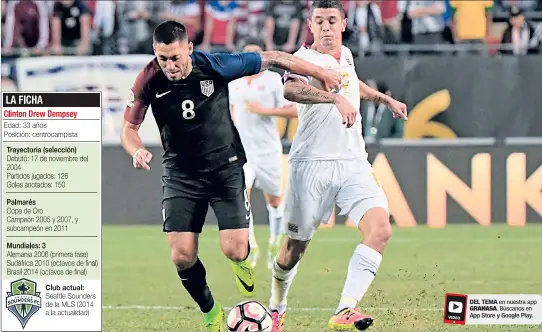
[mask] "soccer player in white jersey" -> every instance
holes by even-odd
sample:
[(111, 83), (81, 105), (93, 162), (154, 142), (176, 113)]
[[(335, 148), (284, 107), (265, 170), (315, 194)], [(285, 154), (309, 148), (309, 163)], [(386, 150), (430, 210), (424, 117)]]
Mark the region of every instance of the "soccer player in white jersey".
[[(282, 188), (282, 146), (277, 128), (277, 116), (288, 117), (297, 117), (297, 105), (284, 99), (282, 77), (278, 73), (267, 70), (252, 76), (243, 77), (229, 83), (230, 107), (234, 121), (239, 133), (246, 152), (248, 162), (244, 166), (247, 195), (250, 199), (252, 187), (257, 187), (263, 191), (268, 213), (270, 231), (268, 251), (268, 269), (272, 266), (273, 259), (277, 254), (281, 239), (283, 219)], [(257, 265), (260, 251), (254, 233), (253, 217), (251, 213), (249, 226), (250, 260), (253, 268)], [(244, 52), (262, 52), (262, 48), (255, 43), (250, 43), (244, 47)]]
[(307, 61), (340, 73), (343, 79), (341, 88), (336, 93), (324, 92), (314, 78), (285, 73), (285, 99), (299, 103), (298, 113), (299, 125), (289, 154), (289, 183), (285, 198), (285, 217), (287, 237), (273, 263), (270, 305), (273, 319), (273, 331), (282, 331), (287, 303), (287, 294), (297, 270), (301, 258), (319, 225), (329, 220), (335, 202), (343, 214), (356, 223), (364, 239), (356, 247), (350, 261), (343, 290), (336, 311), (328, 321), (328, 328), (335, 330), (365, 330), (373, 324), (373, 318), (360, 312), (357, 307), (376, 275), (386, 243), (391, 235), (387, 198), (367, 159), (367, 155), (362, 135), (360, 114), (354, 119), (342, 117), (337, 111), (346, 103), (350, 103), (355, 109), (359, 110), (361, 100), (370, 100), (386, 104), (396, 117), (406, 118), (406, 105), (369, 87), (358, 79), (351, 50), (342, 45), (342, 34), (347, 24), (344, 10), (340, 0), (315, 0), (312, 5), (308, 21), (315, 40), (314, 45), (300, 48), (295, 55)]

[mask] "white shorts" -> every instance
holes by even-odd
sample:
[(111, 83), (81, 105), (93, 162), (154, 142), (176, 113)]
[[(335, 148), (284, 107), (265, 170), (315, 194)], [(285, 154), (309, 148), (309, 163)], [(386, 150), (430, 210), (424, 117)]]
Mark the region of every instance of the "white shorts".
[(282, 161), (281, 157), (270, 156), (269, 158), (260, 158), (256, 161), (249, 161), (244, 165), (245, 181), (247, 188), (251, 188), (255, 187), (272, 196), (280, 196), (282, 192)]
[(388, 201), (380, 182), (374, 173), (371, 164), (366, 160), (331, 160), (329, 161), (294, 161), (290, 163), (288, 186), (285, 197), (285, 218), (287, 234), (290, 238), (303, 241), (310, 240), (321, 223), (327, 223), (331, 216), (335, 204), (340, 208), (340, 215), (346, 215), (357, 224), (370, 208), (381, 207), (388, 211)]

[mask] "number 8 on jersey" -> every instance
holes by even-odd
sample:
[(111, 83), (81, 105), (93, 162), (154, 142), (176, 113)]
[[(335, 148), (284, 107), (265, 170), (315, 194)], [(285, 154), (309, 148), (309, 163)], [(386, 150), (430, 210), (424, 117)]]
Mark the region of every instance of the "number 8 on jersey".
[(194, 102), (190, 100), (184, 100), (182, 103), (181, 107), (182, 109), (182, 115), (184, 119), (189, 120), (193, 119), (195, 116), (194, 108), (195, 108)]

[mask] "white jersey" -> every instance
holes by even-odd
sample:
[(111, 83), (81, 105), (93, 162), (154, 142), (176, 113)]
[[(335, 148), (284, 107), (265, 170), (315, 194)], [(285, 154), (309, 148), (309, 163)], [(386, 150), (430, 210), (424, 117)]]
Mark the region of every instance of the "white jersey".
[(247, 103), (252, 101), (260, 103), (263, 107), (270, 108), (277, 108), (285, 106), (290, 103), (283, 96), (283, 86), (280, 74), (269, 71), (264, 71), (261, 75), (253, 80), (249, 83), (245, 77), (237, 79), (229, 83), (229, 94), (230, 102), (234, 107), (234, 122), (237, 128), (247, 155), (247, 159), (252, 160), (257, 159), (262, 156), (282, 154), (282, 147), (278, 130), (276, 117), (257, 114), (247, 111), (246, 107)]
[[(332, 160), (355, 159), (366, 159), (367, 155), (362, 134), (361, 115), (357, 115), (355, 124), (349, 129), (342, 125), (342, 118), (336, 106), (332, 104), (298, 104), (298, 128), (290, 150), (289, 160)], [(360, 97), (358, 76), (355, 69), (353, 55), (347, 47), (342, 45), (340, 61), (328, 54), (322, 54), (310, 48), (302, 47), (294, 55), (314, 64), (341, 73), (343, 84), (338, 94), (343, 95), (353, 106), (356, 110), (360, 110)], [(285, 77), (291, 76), (300, 77), (313, 86), (321, 88), (320, 82), (316, 78), (301, 76), (291, 73), (286, 73)]]

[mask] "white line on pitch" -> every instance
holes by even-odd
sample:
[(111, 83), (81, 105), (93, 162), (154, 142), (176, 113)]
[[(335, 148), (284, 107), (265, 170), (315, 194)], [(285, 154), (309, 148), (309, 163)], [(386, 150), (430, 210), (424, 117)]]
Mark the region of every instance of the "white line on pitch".
[[(191, 310), (194, 308), (190, 308), (181, 306), (145, 306), (141, 305), (123, 306), (116, 306), (106, 305), (102, 307), (105, 310)], [(368, 311), (442, 311), (442, 308), (405, 308), (389, 307), (391, 308), (383, 307), (368, 307), (361, 310)], [(333, 311), (337, 308), (331, 308), (314, 307), (310, 308), (289, 308), (288, 311), (300, 312), (315, 311)], [(225, 307), (225, 310), (230, 310), (232, 307)]]

